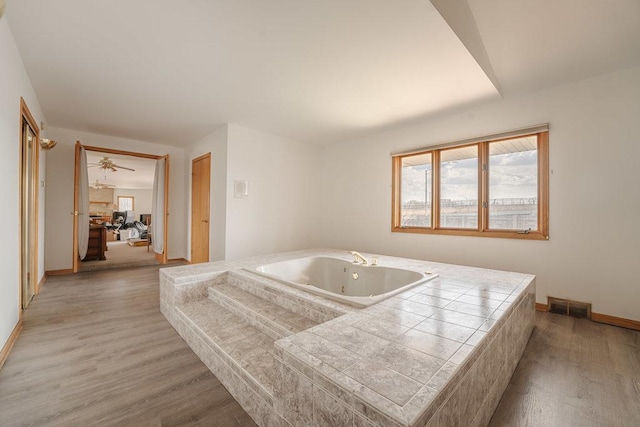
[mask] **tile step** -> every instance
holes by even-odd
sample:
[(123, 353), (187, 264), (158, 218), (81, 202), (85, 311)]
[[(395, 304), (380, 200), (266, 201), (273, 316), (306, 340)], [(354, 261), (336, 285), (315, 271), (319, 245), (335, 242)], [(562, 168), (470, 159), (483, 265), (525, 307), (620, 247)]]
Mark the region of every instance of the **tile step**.
[(245, 322), (242, 317), (208, 299), (197, 300), (176, 306), (178, 314), (184, 319), (193, 332), (203, 340), (216, 356), (249, 386), (254, 392), (262, 397), (267, 402), (273, 403), (274, 378), (276, 369), (274, 339), (253, 326)]
[(328, 321), (354, 310), (354, 309), (346, 305), (334, 302), (291, 287), (284, 284), (249, 271), (241, 270), (230, 272), (226, 278), (226, 283), (234, 286), (246, 292), (285, 308), (291, 311), (320, 323)]
[(247, 292), (234, 285), (226, 284), (218, 284), (208, 288), (208, 299), (241, 317), (246, 322), (276, 340), (307, 329), (314, 326), (318, 323), (306, 317), (291, 311), (279, 305)]

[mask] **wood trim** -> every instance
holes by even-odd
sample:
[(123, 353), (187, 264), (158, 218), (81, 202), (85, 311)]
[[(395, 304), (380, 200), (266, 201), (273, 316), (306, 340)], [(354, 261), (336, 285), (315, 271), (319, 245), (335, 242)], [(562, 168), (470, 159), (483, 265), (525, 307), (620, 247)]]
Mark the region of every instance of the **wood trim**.
[(15, 343), (23, 327), (23, 323), (20, 319), (14, 328), (7, 341), (2, 348), (0, 352), (0, 370), (7, 359), (9, 354)]
[(479, 144), (478, 148), (479, 152), (479, 165), (478, 163), (479, 171), (479, 211), (480, 209), (479, 218), (479, 226), (481, 230), (489, 230), (489, 208), (484, 206), (484, 201), (489, 201), (489, 169), (490, 165), (489, 158), (489, 152), (488, 145), (484, 144)]
[(76, 274), (79, 270), (78, 237), (78, 221), (79, 199), (79, 184), (80, 158), (80, 150), (82, 146), (80, 142), (76, 140), (75, 149), (74, 180), (74, 197), (72, 217), (73, 219), (73, 228), (72, 268), (72, 272)]
[(167, 264), (181, 264), (179, 263), (186, 264), (190, 264), (190, 262), (184, 258), (174, 258), (172, 259), (168, 259)]
[[(155, 259), (162, 265), (167, 264), (168, 260), (168, 219), (169, 213), (168, 209), (169, 205), (169, 168), (170, 158), (169, 154), (163, 155), (156, 155), (108, 148), (84, 145), (81, 146), (87, 151), (130, 156), (155, 160), (165, 159), (165, 218), (164, 249), (162, 254), (158, 254), (154, 252)], [(77, 220), (74, 230), (74, 250), (73, 273), (78, 273), (77, 239)], [(79, 166), (79, 150), (76, 155), (76, 176), (74, 182), (75, 193), (74, 198), (74, 210), (77, 210), (77, 198), (78, 176), (77, 174)], [(77, 141), (76, 145), (80, 145), (79, 141)]]
[(392, 165), (392, 198), (391, 223), (391, 227), (392, 231), (396, 228), (396, 224), (400, 224), (400, 203), (399, 196), (400, 198), (401, 180), (401, 172), (400, 174), (401, 164), (400, 166), (401, 158), (399, 157), (391, 157)]
[(548, 304), (538, 303), (536, 301), (535, 307), (536, 311), (545, 312), (549, 311), (548, 310)]
[(169, 211), (169, 185), (170, 163), (170, 157), (168, 154), (164, 156), (165, 160), (165, 172), (164, 176), (165, 180), (164, 191), (165, 216), (164, 227), (164, 240), (163, 249), (162, 260), (161, 264), (167, 264), (168, 260), (168, 237)]
[(538, 209), (540, 232), (548, 241), (549, 238), (549, 131), (538, 134), (538, 185), (539, 183), (538, 196), (539, 204)]
[(21, 97), (20, 100), (20, 107), (21, 115), (24, 115), (26, 119), (30, 122), (30, 124), (34, 129), (34, 130), (38, 135), (39, 137), (39, 128), (35, 119), (31, 113), (23, 97)]
[(208, 157), (210, 158), (211, 157), (211, 153), (209, 152), (207, 153), (202, 155), (191, 160), (192, 164), (195, 162), (202, 160)]
[(440, 172), (441, 171), (440, 164), (440, 151), (433, 152), (431, 157), (432, 165), (432, 210), (431, 208), (432, 216), (431, 224), (432, 226), (431, 230), (440, 228), (440, 195), (441, 191)]
[(85, 150), (110, 154), (123, 155), (143, 158), (152, 159), (158, 160), (166, 156), (160, 155), (155, 155), (137, 152), (133, 152), (129, 151), (115, 149), (100, 147), (84, 145)]
[[(34, 144), (33, 151), (34, 158), (32, 162), (33, 172), (32, 183), (34, 190), (33, 199), (33, 239), (30, 243), (32, 246), (32, 253), (31, 268), (34, 280), (37, 280), (38, 273), (39, 243), (39, 187), (39, 169), (40, 139), (40, 130), (26, 103), (21, 96), (21, 113), (26, 117), (29, 122), (31, 127), (35, 130), (35, 136), (36, 140)], [(34, 286), (34, 295), (38, 295), (40, 288), (39, 283)]]
[(170, 156), (168, 155), (160, 156), (159, 159), (164, 158), (165, 162), (164, 187), (164, 215), (165, 213), (164, 231), (163, 252), (160, 254), (154, 252), (154, 256), (157, 262), (162, 265), (166, 265), (168, 262), (168, 234), (169, 212), (169, 182), (170, 160)]
[(421, 234), (429, 234), (450, 235), (472, 237), (506, 238), (526, 240), (547, 240), (546, 236), (539, 232), (531, 232), (527, 234), (523, 234), (513, 231), (500, 231), (496, 230), (492, 231), (481, 231), (473, 229), (433, 229), (417, 227), (395, 227), (391, 230), (394, 232)]
[[(39, 241), (38, 229), (39, 217), (39, 174), (40, 130), (35, 119), (29, 109), (23, 97), (20, 97), (20, 147), (21, 159), (24, 151), (22, 146), (23, 144), (23, 128), (22, 121), (26, 120), (31, 128), (34, 132), (35, 140), (33, 144), (33, 158), (31, 162), (31, 167), (33, 171), (31, 178), (31, 184), (34, 190), (32, 204), (33, 202), (33, 214), (31, 218), (31, 226), (33, 230), (33, 235), (28, 243), (32, 250), (31, 257), (29, 264), (29, 276), (32, 284), (38, 274), (38, 263)], [(20, 276), (19, 287), (19, 319), (22, 318), (23, 299), (22, 292), (22, 260), (20, 260), (19, 272)], [(21, 160), (20, 169), (20, 202), (22, 211), (22, 199), (24, 190), (23, 185), (23, 162)], [(39, 291), (39, 285), (33, 284), (33, 291), (35, 296)], [(22, 236), (20, 240), (19, 253), (22, 258), (23, 255), (22, 246)], [(20, 230), (22, 226), (22, 212), (19, 219)]]
[(591, 312), (591, 320), (595, 322), (602, 323), (625, 328), (640, 331), (640, 321), (617, 317), (609, 315), (599, 313)]
[(56, 276), (73, 274), (73, 270), (71, 269), (62, 269), (60, 270), (49, 270), (45, 272), (45, 275), (48, 276)]

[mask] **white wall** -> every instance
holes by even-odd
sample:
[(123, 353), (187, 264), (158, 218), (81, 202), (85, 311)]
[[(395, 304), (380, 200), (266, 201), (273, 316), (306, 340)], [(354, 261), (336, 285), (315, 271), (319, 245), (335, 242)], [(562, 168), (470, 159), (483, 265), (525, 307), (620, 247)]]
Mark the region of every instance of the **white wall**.
[[(228, 145), (227, 184), (227, 233), (226, 258), (231, 259), (316, 246), (318, 239), (317, 217), (320, 203), (318, 199), (319, 183), (317, 179), (318, 173), (318, 158), (321, 151), (319, 147), (300, 143), (232, 124), (229, 128)], [(249, 195), (248, 199), (234, 198), (234, 180), (245, 180), (249, 182)]]
[[(20, 306), (19, 296), (20, 278), (19, 274), (20, 256), (19, 248), (20, 238), (19, 220), (20, 216), (20, 134), (21, 130), (20, 117), (20, 98), (23, 97), (38, 125), (44, 118), (40, 106), (24, 68), (22, 61), (6, 19), (0, 19), (0, 177), (2, 184), (0, 195), (0, 224), (4, 224), (2, 242), (0, 246), (0, 269), (2, 276), (0, 283), (0, 348), (2, 348), (19, 320)], [(44, 193), (41, 188), (39, 210), (40, 220), (44, 218)], [(44, 242), (44, 223), (39, 223), (39, 241)], [(38, 248), (40, 267), (44, 258), (42, 248)], [(44, 269), (38, 269), (38, 281), (43, 277)], [(46, 156), (41, 153), (41, 165)], [(44, 166), (40, 166), (40, 173), (44, 172)]]
[(210, 189), (210, 220), (209, 261), (224, 260), (226, 255), (226, 231), (227, 165), (227, 146), (228, 126), (224, 125), (212, 133), (191, 145), (188, 149), (185, 168), (188, 174), (186, 181), (186, 190), (188, 201), (187, 224), (187, 249), (188, 259), (191, 260), (191, 182), (192, 160), (208, 153), (211, 153)]
[[(640, 68), (634, 68), (564, 86), (425, 119), (413, 125), (347, 143), (326, 147), (323, 161), (323, 244), (327, 246), (460, 264), (531, 273), (537, 275), (537, 302), (545, 303), (547, 295), (591, 302), (596, 312), (640, 321), (640, 180), (636, 172), (640, 156)], [(539, 241), (391, 233), (391, 165), (390, 152), (452, 141), (539, 124), (550, 122), (550, 241)]]
[(118, 196), (122, 197), (125, 196), (134, 197), (134, 216), (137, 221), (139, 218), (140, 214), (151, 214), (152, 210), (152, 197), (153, 189), (138, 189), (116, 188), (114, 190), (114, 196), (113, 203), (117, 205)]
[[(253, 255), (304, 248), (314, 246), (317, 241), (317, 209), (319, 205), (317, 194), (319, 187), (317, 180), (317, 159), (321, 149), (302, 144), (233, 124), (229, 124), (190, 146), (187, 168), (190, 174), (191, 160), (209, 152), (212, 156), (211, 185), (211, 205), (210, 260), (239, 258)], [(234, 199), (234, 180), (249, 180), (249, 197), (245, 199)], [(187, 194), (191, 193), (189, 180)]]
[(157, 155), (170, 154), (169, 211), (168, 259), (185, 258), (186, 200), (184, 193), (185, 184), (184, 157), (184, 149), (177, 147), (89, 133), (75, 130), (56, 128), (51, 127), (49, 131), (50, 137), (58, 141), (58, 145), (47, 154), (47, 184), (46, 188), (47, 206), (45, 255), (45, 267), (47, 271), (56, 270), (64, 270), (72, 268), (72, 240), (73, 218), (70, 214), (73, 210), (74, 166), (75, 153), (74, 149), (76, 140), (86, 145)]

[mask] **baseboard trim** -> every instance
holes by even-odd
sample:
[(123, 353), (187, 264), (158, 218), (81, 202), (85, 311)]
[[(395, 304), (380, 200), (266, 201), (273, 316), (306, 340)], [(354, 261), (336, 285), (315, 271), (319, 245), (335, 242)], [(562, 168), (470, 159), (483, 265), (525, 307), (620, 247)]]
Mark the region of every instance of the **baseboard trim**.
[(48, 276), (55, 276), (64, 275), (73, 274), (73, 270), (71, 269), (65, 269), (61, 270), (55, 270), (45, 271), (45, 277)]
[(181, 263), (185, 264), (189, 264), (189, 263), (186, 259), (182, 258), (177, 258), (173, 259), (168, 259), (167, 263), (170, 264)]
[(599, 313), (591, 312), (591, 320), (595, 322), (602, 323), (625, 328), (640, 331), (640, 321), (617, 317)]
[(549, 311), (548, 310), (548, 304), (538, 303), (536, 303), (535, 306), (536, 311), (545, 312)]
[(10, 352), (16, 342), (17, 338), (21, 331), (23, 326), (22, 320), (20, 320), (15, 327), (12, 332), (7, 341), (0, 352), (0, 370), (7, 359)]

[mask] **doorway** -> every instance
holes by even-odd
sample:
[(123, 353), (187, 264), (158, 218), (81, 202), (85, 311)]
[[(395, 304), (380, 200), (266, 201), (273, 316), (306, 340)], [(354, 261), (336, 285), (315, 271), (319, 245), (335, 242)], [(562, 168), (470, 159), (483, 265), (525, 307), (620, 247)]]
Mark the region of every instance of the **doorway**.
[(192, 187), (191, 202), (192, 206), (191, 225), (191, 263), (200, 263), (209, 261), (209, 251), (210, 185), (211, 153), (207, 154), (192, 160)]
[[(73, 272), (142, 266), (167, 263), (168, 174), (169, 164), (169, 155), (162, 156), (96, 147), (86, 146), (76, 142), (76, 168), (74, 200), (74, 256)], [(79, 257), (78, 236), (82, 234), (79, 224), (89, 224), (89, 240), (83, 260)], [(88, 184), (88, 196), (80, 195), (80, 183), (84, 178)], [(86, 152), (86, 166), (81, 165), (81, 148)], [(88, 199), (86, 204), (80, 209), (81, 199)], [(82, 218), (83, 210), (87, 210), (88, 218)], [(158, 175), (158, 167), (162, 168), (163, 173)], [(158, 198), (155, 194), (157, 190), (162, 193)], [(87, 176), (81, 179), (83, 170)], [(157, 206), (153, 206), (154, 200), (158, 200)]]
[(21, 97), (21, 160), (20, 169), (21, 173), (20, 190), (20, 303), (22, 310), (26, 309), (37, 292), (38, 240), (38, 209), (39, 135), (38, 128), (24, 100)]

